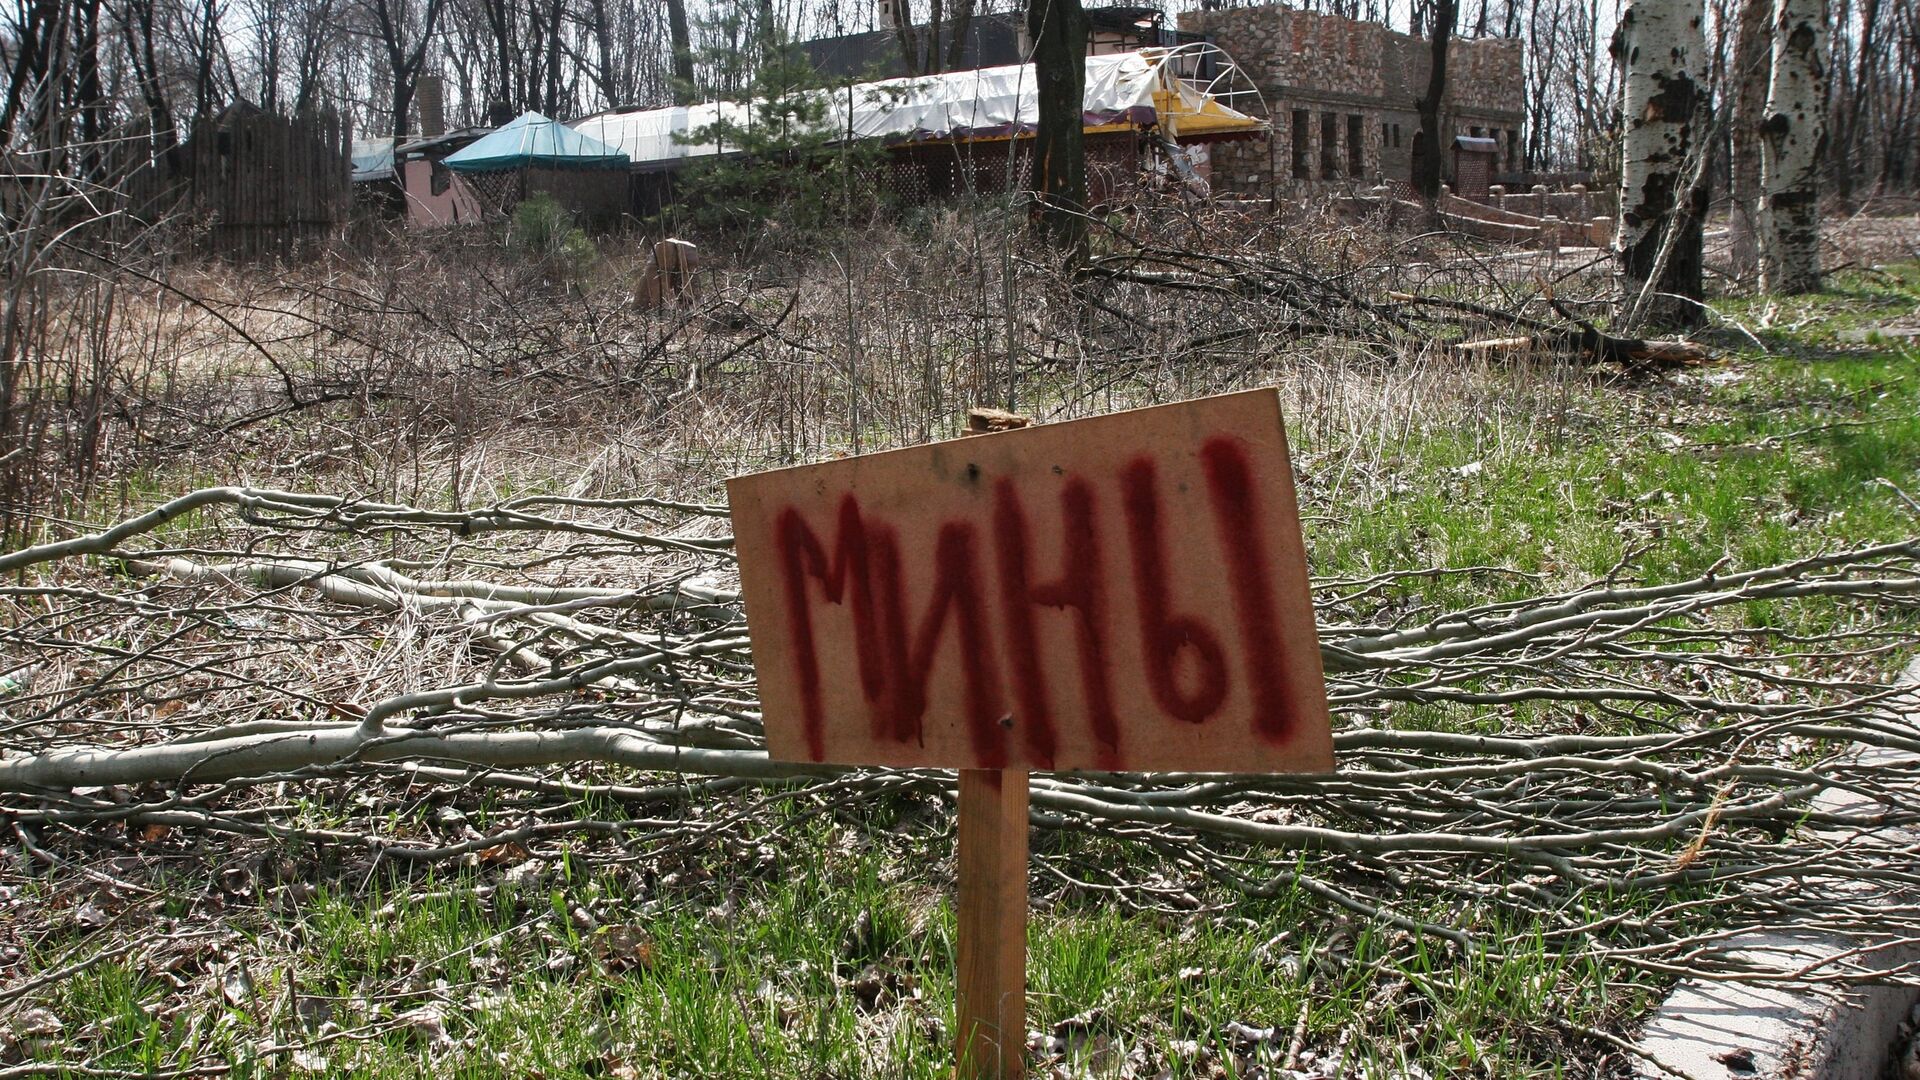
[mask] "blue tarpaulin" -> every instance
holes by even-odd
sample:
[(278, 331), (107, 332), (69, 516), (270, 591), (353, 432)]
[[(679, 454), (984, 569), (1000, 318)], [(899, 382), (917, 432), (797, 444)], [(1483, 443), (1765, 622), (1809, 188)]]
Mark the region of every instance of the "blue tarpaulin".
[(628, 154), (536, 112), (530, 111), (444, 159), (444, 165), (459, 172), (483, 172), (536, 166), (554, 168), (615, 168), (629, 165)]

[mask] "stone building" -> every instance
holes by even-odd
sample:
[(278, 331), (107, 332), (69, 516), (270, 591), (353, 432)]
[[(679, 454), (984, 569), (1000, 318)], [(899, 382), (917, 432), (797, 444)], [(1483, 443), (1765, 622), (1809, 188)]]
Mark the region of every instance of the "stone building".
[[(1230, 55), (1261, 92), (1272, 129), (1271, 138), (1217, 146), (1212, 152), (1211, 181), (1215, 190), (1263, 196), (1321, 186), (1407, 182), (1411, 177), (1419, 118), (1415, 101), (1425, 90), (1431, 66), (1428, 41), (1377, 24), (1274, 5), (1186, 12), (1177, 17), (1181, 32), (1203, 35)], [(1515, 39), (1454, 39), (1449, 48), (1447, 89), (1442, 109), (1444, 176), (1453, 176), (1455, 137), (1496, 140), (1495, 174), (1518, 172), (1524, 96), (1521, 42)]]

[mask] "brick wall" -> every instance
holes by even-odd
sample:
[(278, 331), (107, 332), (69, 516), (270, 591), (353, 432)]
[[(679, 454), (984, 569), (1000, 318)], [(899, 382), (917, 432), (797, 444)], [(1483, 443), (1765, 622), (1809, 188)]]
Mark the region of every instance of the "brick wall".
[[(1203, 33), (1235, 59), (1264, 95), (1275, 140), (1234, 143), (1214, 148), (1212, 181), (1217, 189), (1257, 195), (1409, 179), (1418, 118), (1415, 100), (1424, 89), (1431, 62), (1427, 42), (1374, 23), (1270, 5), (1229, 10), (1184, 12), (1177, 18), (1181, 30)], [(1520, 128), (1524, 99), (1521, 44), (1507, 39), (1455, 40), (1450, 50), (1448, 92), (1442, 115), (1446, 134), (1492, 134), (1504, 147)], [(1296, 118), (1306, 119), (1296, 134)]]

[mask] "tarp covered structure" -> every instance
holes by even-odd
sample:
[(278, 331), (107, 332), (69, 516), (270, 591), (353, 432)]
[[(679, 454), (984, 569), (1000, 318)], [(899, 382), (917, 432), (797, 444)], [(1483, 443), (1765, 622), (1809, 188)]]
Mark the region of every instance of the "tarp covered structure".
[(351, 178), (352, 183), (365, 183), (393, 179), (395, 175), (395, 140), (391, 137), (355, 139), (350, 146)]
[(629, 162), (629, 155), (621, 150), (536, 112), (530, 111), (445, 158), (444, 164), (455, 171), (471, 173), (535, 167), (591, 169), (625, 167)]
[[(1004, 66), (864, 83), (821, 93), (827, 103), (820, 131), (837, 140), (879, 139), (889, 143), (1007, 138), (1031, 134), (1038, 121), (1037, 85), (1033, 64)], [(1185, 140), (1246, 136), (1265, 131), (1265, 122), (1234, 110), (1206, 90), (1179, 78), (1171, 61), (1178, 50), (1149, 50), (1087, 57), (1083, 120), (1089, 133), (1157, 124), (1165, 134)], [(638, 168), (664, 168), (686, 159), (724, 154), (728, 149), (711, 142), (687, 142), (692, 134), (709, 130), (720, 120), (743, 128), (760, 121), (749, 104), (709, 103), (641, 111), (601, 113), (575, 122), (577, 131), (625, 152)]]

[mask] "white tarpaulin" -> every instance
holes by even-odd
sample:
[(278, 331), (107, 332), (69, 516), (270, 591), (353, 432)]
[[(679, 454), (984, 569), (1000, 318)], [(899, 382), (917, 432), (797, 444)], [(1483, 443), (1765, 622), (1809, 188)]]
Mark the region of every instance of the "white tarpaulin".
[[(822, 92), (828, 104), (821, 128), (833, 138), (881, 139), (891, 143), (966, 138), (1002, 137), (1032, 132), (1039, 116), (1033, 65), (1010, 65), (927, 76), (891, 79)], [(1083, 121), (1090, 127), (1120, 123), (1144, 125), (1161, 121), (1164, 109), (1256, 129), (1261, 122), (1229, 109), (1175, 78), (1165, 63), (1166, 52), (1146, 51), (1087, 57)], [(642, 111), (603, 113), (574, 122), (575, 130), (626, 152), (636, 167), (658, 167), (682, 159), (728, 152), (724, 146), (685, 143), (691, 133), (709, 129), (723, 114), (730, 124), (743, 127), (766, 121), (746, 104), (713, 103)]]

